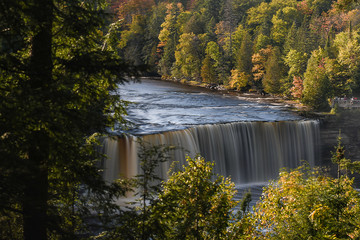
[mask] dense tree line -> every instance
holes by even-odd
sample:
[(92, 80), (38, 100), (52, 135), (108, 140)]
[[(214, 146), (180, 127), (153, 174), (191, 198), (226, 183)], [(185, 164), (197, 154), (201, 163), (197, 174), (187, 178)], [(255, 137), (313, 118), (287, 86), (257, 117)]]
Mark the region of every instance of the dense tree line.
[(149, 0), (124, 1), (113, 0), (113, 10), (121, 21), (117, 37), (118, 42), (116, 46), (124, 59), (135, 64), (149, 64), (153, 72), (160, 74), (163, 78), (197, 82), (199, 84), (220, 84), (229, 89), (270, 93), (300, 100), (304, 103), (316, 109), (325, 109), (329, 106), (327, 100), (335, 96), (350, 96), (359, 94), (359, 36), (357, 31), (359, 24), (359, 10), (356, 3), (349, 1), (313, 0), (257, 1), (223, 0), (218, 1), (212, 0), (155, 1)]

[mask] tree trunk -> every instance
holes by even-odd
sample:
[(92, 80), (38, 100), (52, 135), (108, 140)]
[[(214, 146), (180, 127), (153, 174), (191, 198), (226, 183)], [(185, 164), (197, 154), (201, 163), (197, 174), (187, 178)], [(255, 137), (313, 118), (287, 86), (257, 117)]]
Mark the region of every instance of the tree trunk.
[(32, 32), (29, 67), (26, 72), (29, 77), (29, 101), (30, 115), (32, 119), (31, 124), (32, 129), (38, 129), (33, 131), (31, 135), (28, 139), (28, 143), (30, 147), (28, 151), (28, 172), (24, 189), (23, 218), (24, 240), (43, 240), (47, 239), (47, 221), (48, 181), (49, 145), (49, 138), (47, 132), (42, 125), (50, 120), (49, 114), (50, 110), (50, 85), (52, 81), (52, 35), (53, 13), (53, 0), (33, 0), (27, 2), (29, 9), (28, 13), (29, 21), (29, 28)]
[(47, 211), (48, 189), (48, 178), (47, 159), (49, 155), (48, 150), (48, 136), (43, 132), (40, 131), (33, 134), (34, 141), (29, 153), (29, 171), (25, 187), (23, 209), (23, 217), (24, 239), (27, 240), (43, 240), (47, 239)]

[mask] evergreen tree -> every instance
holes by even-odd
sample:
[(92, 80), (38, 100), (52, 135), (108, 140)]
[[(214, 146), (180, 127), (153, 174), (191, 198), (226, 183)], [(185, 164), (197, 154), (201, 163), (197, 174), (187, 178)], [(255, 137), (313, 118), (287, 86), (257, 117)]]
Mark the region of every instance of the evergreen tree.
[(342, 142), (341, 131), (342, 130), (339, 130), (339, 134), (337, 138), (337, 144), (338, 145), (334, 146), (335, 152), (332, 152), (332, 159), (331, 157), (332, 162), (336, 165), (337, 169), (337, 178), (339, 179), (345, 177), (343, 176), (348, 177), (349, 173), (353, 174), (354, 172), (359, 173), (360, 171), (360, 161), (350, 161), (352, 160), (345, 157), (345, 151), (346, 153), (345, 147)]
[(145, 24), (146, 26), (145, 18), (139, 15), (134, 15), (131, 23), (128, 30), (121, 31), (121, 39), (119, 44), (122, 49), (123, 53), (123, 57), (124, 61), (128, 62), (136, 66), (144, 65), (143, 58), (144, 60), (143, 53), (143, 46), (145, 42)]
[(307, 61), (308, 59), (307, 54), (299, 52), (293, 49), (290, 49), (288, 53), (286, 55), (284, 61), (285, 64), (288, 68), (288, 73), (287, 77), (284, 78), (282, 82), (282, 91), (284, 95), (289, 96), (291, 95), (299, 100), (302, 96), (303, 84), (303, 75), (306, 70)]
[(279, 47), (275, 47), (272, 51), (265, 65), (265, 75), (263, 81), (264, 90), (269, 93), (276, 94), (280, 93), (281, 81), (281, 80), (284, 76), (284, 65), (282, 61), (282, 58), (281, 53)]
[(237, 64), (236, 68), (241, 72), (243, 72), (247, 74), (251, 74), (252, 64), (252, 59), (251, 61), (253, 45), (252, 43), (251, 36), (250, 37), (249, 33), (245, 32), (241, 42), (241, 45), (237, 53)]
[[(82, 215), (102, 211), (104, 217), (116, 207), (111, 204), (113, 197), (119, 195), (114, 184), (109, 185), (105, 184), (95, 165), (103, 156), (96, 150), (98, 134), (104, 133), (117, 121), (121, 126), (124, 106), (115, 92), (119, 83), (123, 82), (124, 66), (116, 55), (102, 47), (100, 30), (103, 26), (105, 1), (100, 1), (14, 0), (5, 0), (0, 2), (0, 40), (3, 44), (0, 49), (0, 142), (0, 203), (1, 239), (45, 239), (58, 237), (74, 239), (79, 232), (87, 233)], [(20, 224), (15, 226), (9, 225), (14, 223)]]
[(166, 14), (166, 5), (164, 4), (160, 4), (154, 7), (153, 7), (151, 15), (147, 20), (147, 22), (145, 30), (145, 41), (143, 49), (144, 61), (150, 68), (152, 71), (156, 72), (156, 71), (155, 67), (159, 60), (159, 57), (157, 53), (157, 47), (159, 43), (158, 35), (159, 35), (161, 29), (161, 25), (164, 21)]
[(220, 10), (223, 3), (223, 0), (204, 0), (202, 4), (200, 5), (199, 9), (203, 9), (204, 18), (206, 22), (210, 21), (212, 17), (214, 20), (214, 22), (219, 22), (220, 19), (219, 18)]
[(283, 46), (290, 29), (291, 29), (294, 22), (300, 21), (300, 16), (299, 12), (295, 7), (291, 6), (285, 6), (287, 7), (280, 8), (272, 18), (271, 23), (272, 21), (271, 35), (274, 42), (275, 43), (283, 49), (282, 45)]
[(244, 20), (245, 20), (247, 15), (247, 11), (251, 8), (256, 6), (262, 2), (262, 0), (233, 0), (232, 4), (234, 15), (234, 20), (235, 24), (238, 24)]
[(279, 17), (280, 13), (278, 12), (283, 13), (279, 10), (276, 15), (273, 16), (272, 21), (271, 19), (272, 25), (271, 36), (275, 44), (279, 46), (282, 46), (285, 40), (285, 38), (287, 34), (287, 27), (288, 23)]
[(200, 14), (196, 12), (192, 14), (192, 15), (186, 23), (183, 30), (184, 33), (194, 33), (195, 35), (202, 34), (205, 32), (205, 23), (201, 20), (203, 20)]
[(288, 76), (292, 78), (295, 76), (300, 76), (301, 78), (306, 70), (308, 57), (307, 58), (307, 54), (299, 52), (293, 49), (290, 49), (290, 50), (285, 57), (285, 64), (289, 67)]
[(202, 81), (208, 83), (216, 83), (217, 81), (217, 76), (214, 65), (215, 63), (213, 59), (208, 55), (207, 55), (203, 61), (201, 69), (201, 73)]
[(158, 37), (160, 41), (159, 46), (158, 44), (160, 55), (161, 53), (161, 58), (159, 62), (159, 71), (161, 75), (166, 76), (170, 76), (172, 67), (175, 61), (175, 57), (174, 55), (178, 41), (179, 35), (178, 16), (184, 11), (182, 3), (177, 4), (173, 3), (167, 5), (167, 14), (164, 21), (161, 25), (162, 28), (160, 32)]
[(263, 34), (268, 36), (270, 35), (271, 21), (272, 16), (276, 14), (276, 10), (271, 7), (269, 3), (264, 1), (260, 4), (254, 7), (249, 9), (247, 13), (248, 14), (247, 19), (247, 23), (249, 26), (250, 30), (256, 31), (259, 33), (263, 33)]
[(242, 38), (240, 47), (237, 52), (236, 57), (237, 63), (235, 67), (237, 67), (231, 71), (230, 83), (229, 81), (229, 83), (230, 87), (235, 88), (239, 90), (246, 87), (246, 86), (250, 85), (251, 81), (252, 59), (252, 52), (253, 46), (250, 35), (246, 32), (245, 31), (242, 37)]
[(217, 43), (213, 41), (209, 41), (211, 42), (208, 42), (205, 50), (205, 57), (202, 63), (201, 73), (202, 79), (204, 82), (211, 83), (219, 83), (219, 74), (221, 71), (221, 55), (219, 47)]
[(201, 69), (202, 57), (200, 42), (199, 38), (195, 34), (191, 33), (185, 33), (180, 36), (179, 43), (176, 48), (175, 55), (176, 60), (174, 65), (175, 73), (174, 71), (176, 77), (181, 77), (183, 76), (187, 78), (192, 79), (199, 81), (201, 73), (200, 74)]
[[(171, 38), (167, 41), (165, 46), (163, 46), (162, 42), (159, 43), (157, 52), (158, 51), (160, 54), (160, 58), (158, 66), (159, 72), (163, 77), (167, 77), (171, 76), (171, 72), (175, 61), (175, 55), (174, 55), (176, 47), (176, 42), (177, 41), (172, 38)], [(159, 50), (159, 48), (161, 48), (164, 50)]]
[(209, 41), (216, 41), (216, 37), (215, 30), (216, 25), (215, 18), (211, 18), (210, 21), (204, 21), (205, 23), (206, 34), (209, 39)]
[(291, 49), (295, 49), (296, 45), (297, 41), (298, 43), (297, 34), (297, 30), (295, 21), (294, 21), (291, 27), (288, 32), (287, 36), (284, 43), (284, 53), (287, 54)]
[(303, 83), (304, 87), (303, 94), (303, 102), (308, 105), (317, 110), (326, 110), (329, 106), (327, 99), (329, 95), (331, 87), (330, 86), (330, 82), (326, 72), (325, 65), (325, 55), (324, 50), (320, 48), (317, 50), (313, 51), (311, 56), (308, 62), (306, 71), (304, 75), (304, 79)]
[(335, 36), (334, 29), (332, 26), (331, 29), (329, 31), (325, 45), (324, 50), (328, 57), (332, 59), (335, 59), (337, 54), (336, 53), (336, 49), (334, 45), (334, 40)]
[(297, 43), (295, 48), (294, 49), (300, 52), (302, 52), (310, 55), (312, 51), (316, 50), (320, 45), (321, 41), (320, 42), (320, 37), (318, 34), (311, 30), (310, 25), (310, 21), (308, 16), (305, 16), (300, 27), (298, 28), (296, 36), (297, 36)]

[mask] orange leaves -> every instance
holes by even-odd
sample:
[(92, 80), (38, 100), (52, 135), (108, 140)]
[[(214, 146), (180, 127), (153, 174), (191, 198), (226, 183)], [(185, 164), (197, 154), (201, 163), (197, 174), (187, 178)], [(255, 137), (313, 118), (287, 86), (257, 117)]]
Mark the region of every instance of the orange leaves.
[(254, 81), (258, 81), (262, 80), (265, 74), (265, 66), (266, 62), (272, 51), (272, 47), (271, 46), (267, 46), (267, 48), (260, 49), (258, 53), (256, 53), (252, 56), (252, 60), (253, 66), (252, 70), (254, 78)]
[(153, 6), (155, 6), (155, 1), (153, 0), (118, 0), (113, 3), (113, 6), (118, 6), (117, 12), (120, 19), (124, 19), (129, 23), (131, 23), (132, 16), (135, 15), (143, 15), (149, 11), (150, 11)]
[(292, 96), (297, 99), (301, 99), (303, 90), (303, 79), (302, 81), (301, 77), (295, 76), (293, 78), (293, 87), (290, 89), (291, 93)]
[(297, 4), (297, 8), (302, 14), (307, 15), (311, 15), (313, 11), (308, 5), (307, 1), (305, 0), (302, 1)]
[(327, 13), (323, 12), (320, 16), (316, 18), (311, 22), (310, 27), (313, 30), (327, 37), (330, 32), (333, 31), (333, 33), (338, 33), (345, 30), (348, 26), (349, 24), (350, 14), (342, 12), (336, 13), (338, 12), (330, 11)]
[(240, 72), (240, 71), (236, 69), (232, 69), (231, 72), (230, 80), (229, 84), (231, 88), (235, 88), (238, 90), (240, 90), (245, 87), (249, 84), (250, 76), (244, 72)]

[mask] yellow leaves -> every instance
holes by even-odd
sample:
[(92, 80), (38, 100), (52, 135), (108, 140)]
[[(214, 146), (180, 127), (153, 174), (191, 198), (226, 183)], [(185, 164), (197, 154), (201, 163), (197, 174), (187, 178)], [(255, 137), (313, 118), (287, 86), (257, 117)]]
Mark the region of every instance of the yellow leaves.
[(266, 18), (269, 12), (271, 12), (271, 8), (268, 3), (262, 2), (259, 6), (252, 8), (248, 10), (248, 24), (251, 25), (257, 25), (263, 23)]
[(272, 19), (273, 27), (272, 32), (272, 36), (275, 42), (279, 43), (283, 43), (283, 42), (285, 39), (287, 32), (287, 27), (288, 23), (275, 15)]
[(289, 172), (285, 171), (281, 172), (278, 181), (270, 183), (265, 189), (261, 200), (257, 205), (255, 209), (255, 217), (260, 230), (268, 237), (276, 237), (280, 239), (294, 239), (295, 236), (300, 239), (308, 239), (309, 237), (317, 239), (338, 239), (342, 236), (356, 235), (356, 227), (360, 217), (359, 200), (359, 195), (352, 186), (352, 180), (345, 177), (340, 179), (335, 179), (328, 177), (318, 175), (317, 171), (306, 170), (307, 168), (301, 167), (297, 169)]
[(330, 210), (328, 206), (324, 206), (320, 204), (317, 205), (313, 207), (315, 208), (309, 215), (309, 219), (313, 222), (315, 222), (317, 220), (321, 220), (322, 218), (327, 217), (326, 214), (329, 210)]
[(175, 172), (164, 185), (164, 190), (159, 197), (159, 204), (154, 207), (161, 211), (167, 211), (162, 217), (163, 223), (172, 235), (178, 234), (178, 231), (184, 231), (185, 235), (195, 231), (206, 239), (209, 234), (215, 236), (220, 232), (225, 230), (229, 223), (231, 209), (238, 203), (232, 199), (235, 193), (234, 185), (229, 179), (217, 176), (214, 182), (212, 179), (215, 175), (212, 171), (213, 163), (206, 162), (203, 158), (199, 157), (192, 159), (188, 157), (187, 164), (182, 171)]
[(254, 81), (258, 81), (262, 79), (264, 77), (265, 73), (265, 64), (272, 51), (272, 47), (271, 46), (267, 46), (267, 48), (260, 49), (258, 53), (256, 53), (252, 56), (252, 60), (253, 66), (252, 70), (254, 78)]
[(238, 71), (240, 70), (234, 69), (230, 71), (232, 72), (231, 73), (230, 80), (229, 84), (231, 88), (235, 88), (238, 90), (242, 90), (240, 89), (246, 87), (249, 82), (251, 76), (243, 72)]

